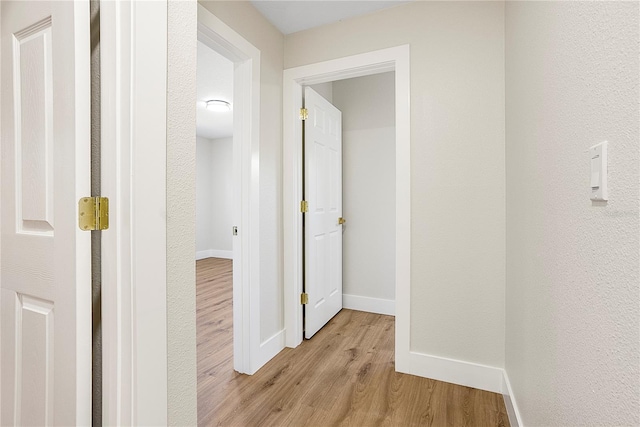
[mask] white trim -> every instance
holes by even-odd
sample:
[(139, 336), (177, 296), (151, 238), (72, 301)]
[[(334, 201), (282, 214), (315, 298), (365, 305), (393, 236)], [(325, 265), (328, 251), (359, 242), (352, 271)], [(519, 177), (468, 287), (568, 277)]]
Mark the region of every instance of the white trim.
[(502, 393), (503, 369), (479, 364), (436, 356), (418, 353), (411, 351), (407, 359), (407, 370), (396, 369), (397, 371), (410, 374), (488, 391), (496, 393)]
[(395, 300), (382, 299), (355, 295), (343, 294), (343, 308), (386, 315), (395, 315)]
[(196, 260), (199, 260), (207, 258), (216, 258), (229, 259), (233, 259), (233, 251), (209, 249), (210, 250), (205, 250), (196, 252)]
[(129, 206), (131, 199), (130, 188), (130, 135), (131, 119), (129, 111), (131, 96), (130, 92), (132, 68), (131, 64), (130, 39), (132, 6), (126, 3), (101, 1), (100, 9), (101, 49), (101, 140), (114, 142), (101, 146), (101, 194), (110, 199), (110, 231), (102, 234), (102, 257), (101, 262), (102, 282), (113, 284), (102, 289), (103, 389), (103, 422), (107, 425), (132, 425), (133, 398), (132, 359), (133, 348), (132, 327), (131, 268), (132, 264), (131, 247), (131, 213), (124, 206)]
[(511, 427), (524, 427), (522, 420), (516, 401), (506, 370), (503, 370), (502, 390), (501, 391), (503, 395), (506, 409), (507, 409), (508, 416)]
[(167, 359), (166, 235), (167, 215), (150, 215), (150, 212), (166, 212), (167, 74), (167, 1), (157, 2), (133, 2), (132, 44), (133, 72), (131, 84), (132, 97), (131, 112), (132, 125), (131, 168), (133, 178), (131, 182), (131, 214), (133, 301), (133, 329), (134, 345), (133, 360), (134, 402), (133, 425), (165, 425), (167, 421), (167, 392), (168, 388)]
[(198, 3), (198, 39), (234, 63), (234, 134), (233, 138), (235, 195), (234, 206), (234, 219), (238, 226), (238, 235), (234, 237), (233, 257), (234, 261), (233, 282), (234, 368), (237, 372), (252, 374), (262, 366), (270, 349), (261, 345), (260, 335), (259, 234), (259, 167), (260, 93), (261, 89), (260, 76), (260, 51), (204, 7)]
[[(90, 15), (90, 6), (88, 2), (77, 2), (70, 6), (73, 10), (74, 71), (75, 93), (74, 100), (75, 130), (75, 195), (74, 202), (90, 191), (91, 161), (91, 144), (83, 143), (85, 138), (91, 139), (91, 119), (89, 113), (91, 106), (90, 88), (91, 84), (90, 61), (90, 25), (87, 19)], [(76, 324), (76, 347), (75, 351), (76, 371), (76, 422), (81, 425), (89, 422), (92, 418), (91, 399), (87, 397), (92, 395), (92, 354), (91, 347), (92, 327), (91, 323), (92, 309), (90, 305), (92, 269), (91, 262), (91, 238), (75, 227), (75, 238), (76, 288), (75, 292), (76, 302), (76, 318), (85, 320)]]
[(301, 197), (301, 122), (297, 115), (302, 102), (302, 85), (319, 83), (395, 70), (396, 134), (396, 284), (396, 342), (395, 347), (396, 369), (406, 372), (409, 366), (410, 306), (410, 264), (411, 260), (410, 231), (410, 51), (409, 45), (395, 47), (323, 62), (284, 70), (283, 80), (283, 210), (284, 235), (283, 239), (286, 346), (295, 347), (302, 342), (302, 308), (298, 301), (302, 283), (301, 260), (302, 247), (301, 218), (299, 204)]
[[(260, 359), (258, 361), (256, 370), (265, 364), (281, 351), (285, 346), (285, 330), (283, 329), (272, 336), (260, 344), (260, 350), (259, 355)], [(249, 373), (251, 374), (255, 373), (255, 371)]]
[(104, 287), (102, 293), (103, 360), (103, 421), (105, 425), (166, 425), (167, 417), (166, 221), (166, 168), (166, 125), (167, 27), (167, 1), (149, 2), (117, 2), (101, 1), (101, 65), (102, 141), (110, 141), (102, 145), (102, 195), (110, 198), (111, 216), (110, 230), (102, 234), (102, 271)]
[[(2, 258), (1, 253), (2, 243), (2, 233), (0, 233), (0, 319), (3, 317), (1, 312), (2, 302), (1, 292), (2, 286), (1, 287), (2, 279), (1, 281), (2, 276), (1, 272), (2, 272), (1, 262)], [(2, 201), (0, 197), (0, 231), (2, 227)], [(1, 344), (2, 340), (0, 338), (0, 368), (2, 365), (2, 355), (3, 353)], [(0, 190), (2, 187), (2, 175), (1, 160), (0, 163)], [(0, 34), (2, 34), (1, 23), (2, 22), (1, 15), (1, 11), (2, 7), (0, 5)], [(1, 124), (2, 120), (2, 116), (0, 112), (0, 135), (2, 135), (2, 126)], [(0, 60), (2, 57), (2, 44), (0, 40)], [(2, 100), (2, 85), (0, 82), (0, 96), (0, 100)], [(3, 82), (2, 77), (2, 68), (0, 65), (0, 81)], [(2, 406), (0, 403), (0, 420), (2, 420)], [(1, 391), (2, 387), (0, 387), (0, 402), (3, 402), (2, 397)], [(2, 328), (2, 324), (1, 319), (0, 322), (0, 331)], [(1, 108), (1, 101), (0, 103), (0, 110)]]

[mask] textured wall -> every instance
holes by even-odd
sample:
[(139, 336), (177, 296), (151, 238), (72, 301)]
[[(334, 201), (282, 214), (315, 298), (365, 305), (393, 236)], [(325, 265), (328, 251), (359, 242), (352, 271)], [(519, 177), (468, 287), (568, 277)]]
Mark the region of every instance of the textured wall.
[[(506, 368), (525, 425), (640, 425), (639, 266), (639, 175), (638, 2), (507, 2), (506, 11), (506, 137), (507, 227)], [(590, 159), (586, 149), (604, 140), (609, 140), (609, 203), (590, 202)]]
[(284, 328), (283, 314), (282, 263), (282, 123), (282, 81), (283, 59), (283, 35), (265, 19), (248, 1), (200, 1), (201, 4), (261, 51), (260, 158), (260, 282), (261, 338), (263, 342)]
[(343, 294), (390, 300), (395, 300), (395, 102), (395, 73), (392, 72), (338, 81), (333, 83), (333, 104), (342, 111), (343, 157), (343, 216), (348, 220), (343, 229)]
[(504, 116), (504, 2), (413, 2), (372, 14), (289, 35), (285, 39), (285, 68), (293, 67), (408, 43), (411, 49), (411, 253), (411, 350), (418, 352), (499, 367), (504, 364), (505, 211)]
[(195, 234), (195, 192), (193, 186), (195, 179), (196, 112), (195, 108), (196, 92), (196, 68), (197, 2), (191, 1), (169, 0), (168, 5), (168, 57), (167, 96), (167, 295), (168, 391), (168, 424), (174, 426), (193, 426), (197, 424), (196, 371), (195, 275)]

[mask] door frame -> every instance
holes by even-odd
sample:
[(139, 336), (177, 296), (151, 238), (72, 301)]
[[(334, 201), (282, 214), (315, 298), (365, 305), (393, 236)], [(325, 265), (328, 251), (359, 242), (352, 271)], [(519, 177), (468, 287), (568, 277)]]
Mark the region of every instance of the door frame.
[(299, 111), (302, 106), (303, 85), (310, 85), (386, 72), (395, 70), (396, 150), (396, 216), (395, 285), (396, 295), (395, 362), (396, 370), (405, 372), (408, 368), (410, 351), (410, 313), (411, 219), (410, 134), (410, 48), (408, 44), (317, 63), (283, 70), (283, 195), (284, 251), (284, 316), (287, 347), (297, 347), (302, 341), (302, 306), (299, 301), (302, 288), (302, 215), (299, 210), (302, 197), (302, 151), (300, 142), (302, 138), (302, 122), (299, 118)]
[(100, 1), (101, 97), (101, 194), (110, 199), (110, 228), (102, 233), (102, 338), (103, 352), (102, 387), (103, 421), (105, 425), (167, 425), (168, 372), (167, 349), (167, 218), (166, 214), (167, 68), (167, 3), (163, 1), (153, 2), (122, 2)]
[(233, 246), (233, 347), (234, 369), (240, 373), (253, 374), (264, 364), (260, 346), (259, 249), (259, 143), (260, 91), (260, 51), (203, 6), (198, 3), (198, 40), (234, 63), (234, 122), (233, 133), (234, 221), (238, 226), (238, 241)]
[[(103, 420), (107, 425), (166, 425), (168, 420), (167, 275), (167, 217), (168, 67), (168, 4), (165, 0), (156, 2), (121, 2), (101, 1), (102, 113), (102, 140), (111, 142), (102, 146), (102, 192), (111, 202), (111, 227), (102, 237)], [(260, 345), (259, 265), (259, 147), (260, 87), (260, 51), (198, 3), (197, 8), (198, 31), (226, 56), (235, 59), (234, 78), (243, 91), (234, 94), (234, 150), (240, 150), (241, 178), (241, 217), (238, 225), (242, 248), (242, 278), (234, 282), (234, 327), (234, 369), (250, 375), (274, 355)], [(182, 147), (186, 157), (195, 160), (195, 123), (192, 143)], [(184, 180), (184, 190), (195, 195), (195, 173)], [(195, 231), (195, 219), (184, 225)], [(195, 262), (195, 252), (186, 255)], [(195, 96), (195, 68), (192, 91)], [(189, 281), (195, 288), (195, 274)]]

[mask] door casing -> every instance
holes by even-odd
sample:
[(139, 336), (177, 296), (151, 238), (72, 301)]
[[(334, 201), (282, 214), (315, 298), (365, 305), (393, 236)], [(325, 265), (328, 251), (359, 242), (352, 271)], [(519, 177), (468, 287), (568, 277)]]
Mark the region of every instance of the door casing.
[[(102, 2), (101, 17), (102, 81), (102, 141), (112, 141), (102, 147), (102, 176), (103, 194), (112, 200), (111, 230), (103, 235), (102, 267), (103, 283), (112, 283), (103, 289), (103, 419), (107, 425), (166, 424), (168, 403), (167, 346), (167, 159), (167, 9), (167, 2)], [(233, 61), (235, 65), (234, 84), (234, 170), (238, 171), (240, 184), (235, 204), (240, 238), (237, 275), (234, 280), (234, 368), (241, 373), (253, 373), (273, 356), (260, 347), (259, 300), (259, 179), (260, 51), (202, 6), (198, 5), (198, 39)], [(186, 186), (195, 192), (195, 179)], [(196, 151), (194, 145), (183, 149)]]
[(233, 213), (234, 221), (238, 228), (238, 236), (234, 236), (233, 255), (233, 349), (234, 369), (240, 373), (253, 374), (272, 356), (265, 355), (260, 345), (259, 252), (259, 142), (260, 94), (260, 51), (200, 4), (198, 6), (198, 40), (234, 63), (234, 100), (233, 163), (234, 199)]
[(302, 343), (302, 308), (299, 295), (302, 291), (302, 216), (299, 203), (302, 199), (302, 152), (300, 142), (302, 138), (302, 122), (299, 118), (299, 111), (302, 106), (302, 94), (303, 86), (386, 72), (395, 70), (396, 146), (396, 220), (395, 224), (396, 244), (395, 262), (396, 270), (395, 284), (396, 288), (395, 365), (397, 371), (406, 372), (410, 369), (410, 268), (411, 264), (410, 213), (411, 202), (410, 194), (410, 51), (409, 44), (293, 68), (284, 70), (283, 85), (283, 192), (284, 252), (284, 282), (286, 345), (293, 348)]
[(103, 421), (104, 425), (167, 425), (167, 405), (168, 380), (167, 349), (167, 226), (166, 209), (167, 95), (167, 2), (122, 2), (100, 1), (101, 82), (101, 194), (110, 199), (110, 228), (102, 233), (101, 263), (102, 267)]

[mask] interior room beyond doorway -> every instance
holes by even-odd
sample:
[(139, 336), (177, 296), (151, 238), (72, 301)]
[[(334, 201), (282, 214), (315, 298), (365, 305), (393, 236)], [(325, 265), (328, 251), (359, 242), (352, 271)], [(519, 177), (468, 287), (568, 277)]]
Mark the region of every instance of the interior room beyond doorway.
[(393, 71), (310, 86), (342, 112), (342, 216), (347, 220), (343, 227), (342, 260), (343, 308), (390, 315), (395, 315), (395, 102), (395, 74)]
[(198, 42), (197, 77), (196, 172), (196, 260), (212, 257), (231, 259), (233, 255), (232, 237), (233, 217), (233, 87), (233, 63), (201, 42)]
[(233, 306), (234, 264), (233, 229), (234, 225), (233, 170), (233, 132), (233, 88), (234, 66), (232, 62), (203, 43), (199, 41), (197, 53), (197, 81), (196, 170), (196, 224), (197, 326), (198, 345), (197, 350), (198, 372), (206, 372), (206, 378), (198, 377), (198, 396), (200, 409), (203, 397), (210, 395), (211, 379), (218, 380), (235, 374), (233, 367), (234, 348), (233, 343)]

